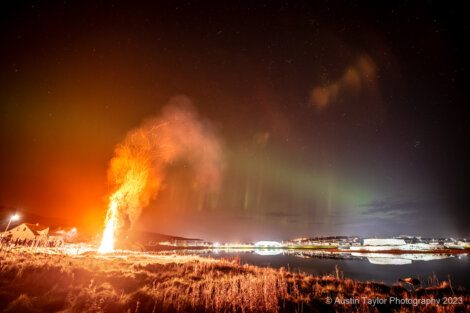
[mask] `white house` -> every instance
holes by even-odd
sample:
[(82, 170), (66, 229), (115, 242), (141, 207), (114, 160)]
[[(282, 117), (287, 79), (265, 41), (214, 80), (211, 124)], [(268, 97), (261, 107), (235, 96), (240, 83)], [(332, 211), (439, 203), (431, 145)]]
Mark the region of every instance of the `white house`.
[(255, 242), (254, 245), (257, 248), (281, 248), (283, 244), (275, 241), (257, 241), (259, 242)]
[(395, 238), (388, 239), (371, 238), (367, 239), (364, 239), (364, 246), (397, 246), (404, 245), (407, 243), (402, 239), (393, 239)]
[(2, 233), (2, 238), (10, 238), (10, 240), (14, 241), (18, 240), (22, 240), (47, 239), (49, 231), (49, 227), (36, 224), (27, 223), (23, 223), (7, 231)]

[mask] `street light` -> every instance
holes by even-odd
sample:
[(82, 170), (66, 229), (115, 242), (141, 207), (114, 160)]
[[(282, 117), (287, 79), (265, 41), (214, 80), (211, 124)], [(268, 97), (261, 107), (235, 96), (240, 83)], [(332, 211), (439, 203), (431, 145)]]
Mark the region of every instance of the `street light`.
[(14, 215), (10, 216), (9, 222), (8, 223), (3, 233), (2, 234), (1, 238), (3, 239), (4, 234), (6, 233), (12, 221), (18, 221), (20, 218), (19, 214), (15, 213)]
[(11, 221), (18, 221), (20, 218), (19, 214), (15, 214), (11, 216)]

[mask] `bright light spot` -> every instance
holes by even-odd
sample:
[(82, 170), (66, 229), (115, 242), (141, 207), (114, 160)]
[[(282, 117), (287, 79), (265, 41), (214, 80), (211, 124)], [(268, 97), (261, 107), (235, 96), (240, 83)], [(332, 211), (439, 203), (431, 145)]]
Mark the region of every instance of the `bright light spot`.
[(99, 253), (109, 253), (114, 251), (115, 239), (116, 226), (117, 218), (117, 213), (118, 205), (116, 201), (112, 200), (108, 212), (107, 221), (100, 246), (98, 250)]
[(106, 225), (105, 229), (103, 233), (103, 237), (101, 243), (101, 244), (98, 250), (99, 253), (106, 253), (113, 252), (114, 248), (114, 228), (115, 230), (114, 223), (114, 222), (111, 218)]
[(18, 221), (20, 218), (19, 214), (15, 214), (11, 216), (11, 221)]
[(254, 244), (256, 248), (257, 247), (282, 247), (282, 243), (281, 243), (274, 241), (259, 241)]

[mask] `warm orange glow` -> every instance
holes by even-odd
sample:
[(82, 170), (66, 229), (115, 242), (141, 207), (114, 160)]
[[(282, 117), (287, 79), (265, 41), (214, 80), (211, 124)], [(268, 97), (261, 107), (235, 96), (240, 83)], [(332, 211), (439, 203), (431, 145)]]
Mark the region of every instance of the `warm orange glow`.
[(194, 188), (203, 188), (208, 192), (215, 192), (220, 184), (222, 165), (221, 151), (219, 143), (216, 137), (204, 123), (198, 119), (198, 115), (191, 107), (188, 99), (180, 97), (173, 101), (172, 105), (166, 107), (161, 117), (147, 120), (142, 126), (129, 132), (123, 142), (116, 147), (114, 156), (110, 163), (108, 178), (114, 187), (114, 191), (109, 198), (109, 205), (101, 244), (98, 251), (102, 253), (113, 252), (118, 236), (134, 226), (142, 211), (158, 193), (165, 178), (166, 168), (176, 160), (184, 157), (195, 171)]
[(327, 85), (321, 86), (317, 86), (311, 91), (310, 98), (311, 104), (319, 110), (323, 110), (332, 103), (337, 101), (338, 97), (345, 92), (349, 92), (355, 95), (366, 87), (370, 87), (376, 79), (376, 66), (372, 59), (366, 55), (362, 55), (353, 65), (346, 68), (342, 76), (337, 80)]
[(120, 229), (123, 227), (126, 220), (130, 216), (122, 216), (122, 212), (121, 208), (133, 208), (141, 205), (141, 198), (144, 193), (147, 186), (147, 179), (149, 176), (149, 168), (144, 159), (141, 159), (136, 155), (125, 153), (128, 149), (117, 148), (117, 157), (111, 161), (110, 176), (115, 178), (120, 177), (116, 182), (120, 183), (119, 187), (110, 198), (110, 202), (106, 218), (106, 222), (99, 251), (101, 253), (106, 253), (113, 252), (115, 245), (116, 237)]

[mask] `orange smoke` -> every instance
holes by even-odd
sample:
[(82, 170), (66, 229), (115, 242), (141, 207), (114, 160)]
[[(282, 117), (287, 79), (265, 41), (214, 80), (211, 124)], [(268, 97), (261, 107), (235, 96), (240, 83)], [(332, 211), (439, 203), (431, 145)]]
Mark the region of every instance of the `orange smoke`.
[(206, 188), (209, 192), (217, 192), (221, 182), (223, 165), (221, 145), (217, 137), (208, 125), (201, 120), (196, 112), (192, 107), (188, 98), (180, 96), (175, 98), (164, 108), (161, 116), (147, 120), (140, 127), (129, 132), (123, 142), (116, 147), (115, 155), (111, 161), (108, 176), (114, 191), (109, 198), (109, 205), (102, 240), (99, 251), (104, 253), (113, 251), (117, 235), (133, 226), (139, 217), (141, 212), (158, 193), (165, 178), (165, 172), (168, 165), (182, 158), (189, 162), (195, 171), (195, 185), (202, 188)]
[(340, 79), (325, 86), (317, 86), (311, 91), (310, 98), (311, 104), (318, 109), (321, 110), (327, 107), (332, 103), (336, 102), (340, 94), (348, 92), (352, 93), (356, 93), (375, 82), (376, 78), (376, 65), (370, 57), (366, 56), (361, 56), (354, 65), (347, 67)]

